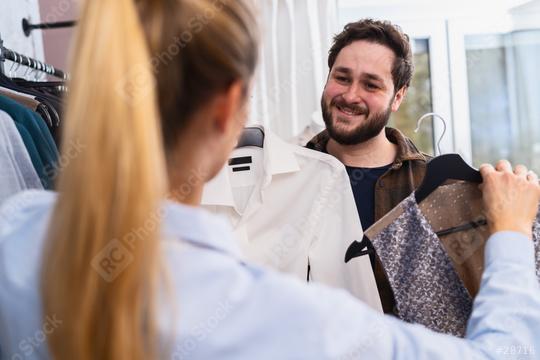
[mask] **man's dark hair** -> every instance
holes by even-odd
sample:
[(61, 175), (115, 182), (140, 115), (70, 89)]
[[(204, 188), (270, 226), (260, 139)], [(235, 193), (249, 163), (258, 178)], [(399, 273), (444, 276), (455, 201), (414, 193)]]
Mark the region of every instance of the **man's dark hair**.
[(364, 40), (385, 46), (392, 50), (395, 55), (395, 60), (392, 69), (392, 74), (395, 91), (396, 92), (405, 86), (409, 86), (413, 75), (414, 67), (411, 48), (408, 35), (404, 34), (399, 26), (393, 24), (388, 21), (379, 21), (371, 19), (363, 19), (359, 21), (350, 23), (345, 26), (343, 31), (335, 36), (333, 45), (329, 51), (328, 64), (331, 70), (340, 51), (345, 47), (358, 40)]

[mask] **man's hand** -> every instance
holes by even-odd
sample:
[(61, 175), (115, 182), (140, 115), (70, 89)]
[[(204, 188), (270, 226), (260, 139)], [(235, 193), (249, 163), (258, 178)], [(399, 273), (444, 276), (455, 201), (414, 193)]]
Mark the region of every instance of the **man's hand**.
[(511, 164), (505, 160), (500, 160), (495, 168), (490, 165), (485, 164), (481, 166), (480, 171), (483, 178), (483, 184), (479, 185), (483, 193), (483, 201), (489, 226), (492, 233), (500, 231), (513, 231), (520, 232), (532, 239), (532, 227), (537, 214), (540, 198), (540, 186), (538, 182), (538, 176), (522, 165), (518, 165), (512, 170)]

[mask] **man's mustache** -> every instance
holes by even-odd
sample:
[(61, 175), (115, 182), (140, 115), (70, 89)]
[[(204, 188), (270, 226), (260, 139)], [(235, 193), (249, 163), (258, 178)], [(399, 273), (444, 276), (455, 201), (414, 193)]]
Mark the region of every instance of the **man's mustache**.
[(367, 107), (365, 106), (355, 104), (351, 104), (347, 103), (347, 101), (341, 97), (337, 97), (339, 98), (334, 98), (331, 102), (330, 106), (338, 107), (349, 110), (357, 115), (368, 115), (369, 111)]

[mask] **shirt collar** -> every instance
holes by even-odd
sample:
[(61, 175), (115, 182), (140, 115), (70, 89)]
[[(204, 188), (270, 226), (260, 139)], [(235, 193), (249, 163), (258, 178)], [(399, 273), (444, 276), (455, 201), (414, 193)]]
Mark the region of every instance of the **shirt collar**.
[[(404, 161), (412, 161), (414, 160), (427, 161), (426, 156), (417, 149), (413, 142), (398, 130), (390, 127), (386, 127), (385, 130), (387, 138), (393, 143), (397, 145), (398, 149), (397, 155), (393, 163), (393, 168), (401, 166)], [(327, 145), (330, 137), (326, 129), (311, 139), (305, 147), (315, 150), (327, 153)]]
[(199, 247), (208, 248), (240, 257), (240, 250), (237, 243), (232, 236), (232, 229), (226, 220), (203, 209), (184, 205), (170, 201), (166, 201), (163, 208), (162, 221), (162, 235), (164, 239), (180, 239)]
[(295, 172), (299, 171), (300, 169), (294, 150), (295, 146), (285, 142), (272, 132), (267, 130), (265, 133), (264, 149), (263, 147), (265, 162), (265, 173), (271, 176), (281, 174)]
[[(259, 126), (265, 134), (263, 145), (264, 177), (262, 181), (262, 189), (270, 184), (274, 175), (297, 172), (300, 168), (295, 153), (295, 146), (285, 142), (272, 132), (268, 130), (265, 130), (263, 126)], [(228, 169), (226, 164), (214, 179), (207, 183), (204, 189), (201, 204), (213, 206), (227, 206), (234, 207), (234, 201)]]

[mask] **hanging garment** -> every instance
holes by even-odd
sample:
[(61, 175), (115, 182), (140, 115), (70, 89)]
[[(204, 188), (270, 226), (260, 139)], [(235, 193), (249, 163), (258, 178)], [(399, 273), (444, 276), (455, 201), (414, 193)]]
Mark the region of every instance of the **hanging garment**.
[(0, 94), (9, 98), (15, 101), (33, 111), (36, 111), (40, 103), (36, 100), (34, 96), (20, 93), (10, 89), (0, 87)]
[(25, 88), (40, 92), (40, 93), (51, 96), (57, 99), (58, 101), (62, 101), (62, 98), (67, 94), (68, 88), (64, 81), (33, 81), (25, 79), (19, 78), (12, 78), (11, 81), (15, 84)]
[[(408, 322), (421, 324), (433, 330), (458, 336), (464, 336), (467, 323), (471, 313), (473, 300), (478, 293), (484, 266), (484, 251), (489, 232), (483, 215), (482, 196), (477, 184), (459, 182), (440, 187), (418, 205), (413, 193), (389, 213), (366, 231), (365, 236), (370, 239), (383, 266), (395, 297), (397, 317)], [(536, 253), (536, 263), (537, 275), (540, 280), (540, 211), (533, 229), (533, 237)]]
[(49, 130), (41, 117), (13, 100), (0, 95), (0, 109), (6, 112), (16, 123), (17, 129), (21, 130), (21, 136), (25, 145), (27, 148), (34, 166), (45, 189), (52, 189), (58, 158), (58, 150)]
[(343, 260), (347, 247), (352, 241), (362, 239), (363, 234), (347, 173), (343, 165), (334, 157), (287, 143), (266, 129), (263, 147), (244, 147), (234, 150), (227, 165), (204, 189), (202, 203), (207, 209), (225, 216), (233, 226), (245, 259), (263, 265), (294, 275), (303, 280), (312, 280), (345, 289), (377, 310), (381, 311), (380, 301), (373, 274), (368, 258), (360, 258), (346, 264)]
[(331, 46), (333, 36), (339, 29), (337, 11), (337, 0), (270, 0), (260, 1), (261, 13), (260, 21), (263, 37), (261, 44), (261, 61), (255, 74), (250, 109), (249, 124), (263, 124), (284, 139), (290, 139), (295, 136), (310, 123), (310, 114), (320, 110), (320, 98), (326, 79), (328, 50)]
[(61, 139), (61, 133), (60, 126), (62, 122), (61, 117), (63, 110), (63, 100), (68, 90), (64, 82), (60, 81), (31, 81), (24, 79), (14, 78), (9, 80), (15, 88), (11, 90), (34, 98), (39, 104), (35, 111), (45, 120), (56, 145), (59, 148)]
[(25, 189), (43, 189), (40, 180), (32, 164), (30, 157), (21, 137), (11, 117), (5, 112), (0, 110), (0, 204), (9, 197)]

